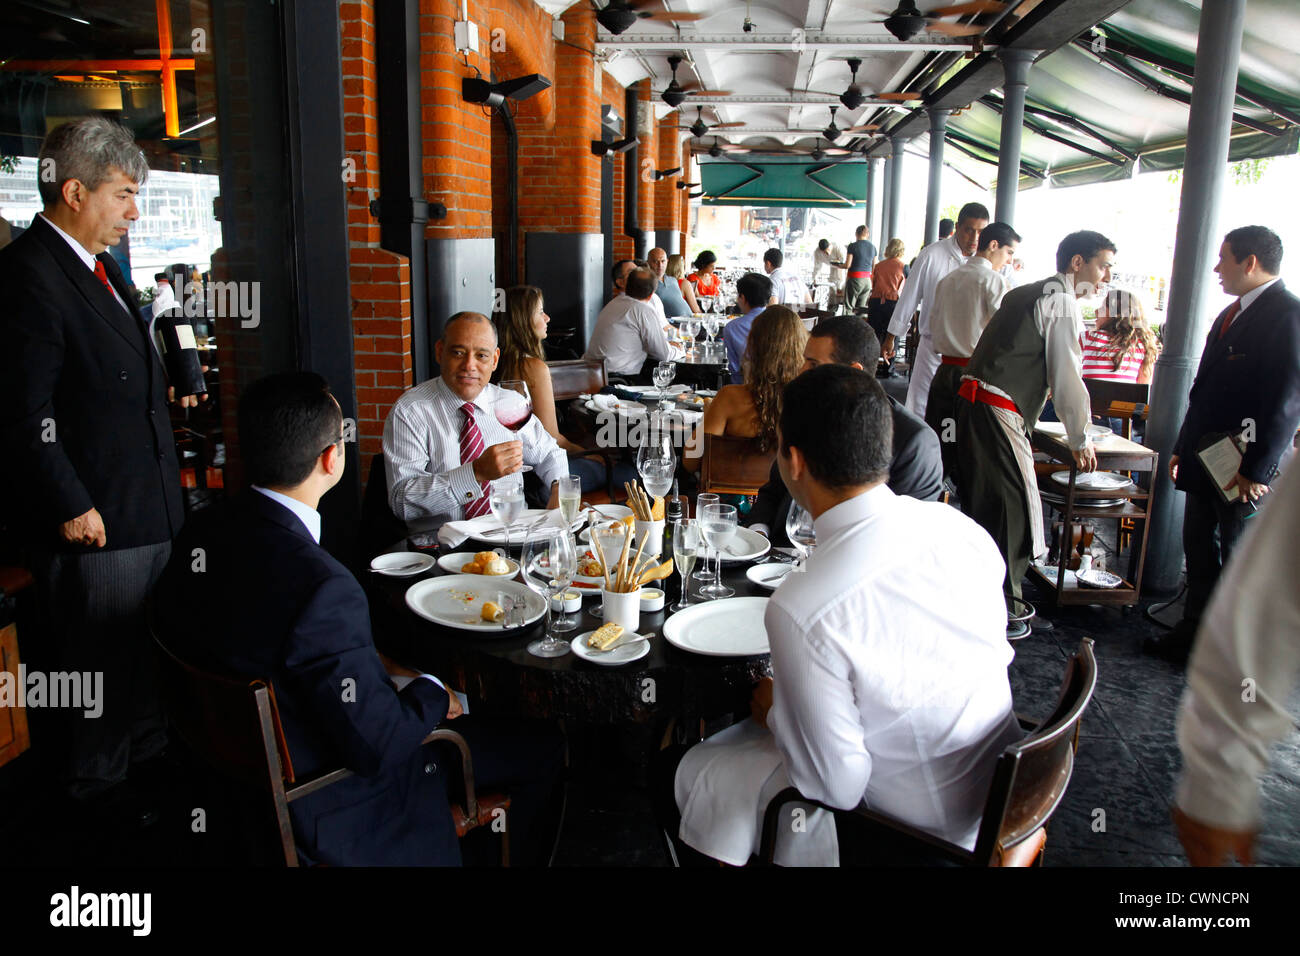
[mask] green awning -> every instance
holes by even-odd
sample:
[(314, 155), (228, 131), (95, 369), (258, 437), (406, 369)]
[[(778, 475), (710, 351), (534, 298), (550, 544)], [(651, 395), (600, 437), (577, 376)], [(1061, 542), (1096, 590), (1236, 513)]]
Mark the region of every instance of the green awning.
[(780, 206), (800, 208), (843, 208), (864, 207), (867, 183), (867, 164), (861, 161), (829, 162), (774, 162), (748, 163), (731, 160), (707, 161), (701, 158), (703, 205), (763, 206)]

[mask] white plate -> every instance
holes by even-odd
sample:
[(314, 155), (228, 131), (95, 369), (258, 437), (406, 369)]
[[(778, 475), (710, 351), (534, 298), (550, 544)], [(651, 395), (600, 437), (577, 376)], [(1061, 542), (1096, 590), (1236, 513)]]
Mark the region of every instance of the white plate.
[(621, 390), (635, 394), (656, 397), (661, 393), (671, 396), (683, 394), (690, 390), (688, 386), (681, 384), (672, 384), (661, 390), (655, 385), (636, 385), (618, 386)]
[[(1132, 483), (1127, 475), (1111, 472), (1093, 472), (1089, 473), (1078, 473), (1076, 477), (1076, 488), (1091, 491), (1113, 491), (1128, 487)], [(1069, 487), (1070, 471), (1060, 471), (1051, 473), (1051, 478), (1055, 483)]]
[[(505, 539), (500, 522), (493, 514), (486, 514), (468, 521), (469, 538), (494, 544), (505, 544)], [(514, 524), (510, 540), (512, 546), (520, 545), (525, 542), (524, 531), (544, 515), (559, 513), (542, 509), (527, 509)], [(533, 540), (539, 539), (550, 523), (536, 528), (528, 539)], [(579, 519), (571, 526), (575, 528), (579, 527), (583, 519)]]
[(626, 517), (632, 516), (634, 513), (630, 507), (616, 504), (601, 504), (592, 506), (592, 510), (599, 516), (606, 520), (620, 520)]
[[(1063, 437), (1067, 434), (1065, 425), (1060, 422), (1038, 422), (1034, 428), (1056, 437)], [(1090, 423), (1086, 427), (1086, 434), (1089, 439), (1096, 441), (1113, 434), (1113, 430), (1108, 427)]]
[[(431, 569), (435, 563), (434, 558), (430, 555), (418, 552), (394, 552), (376, 556), (369, 565), (371, 569), (386, 576), (397, 577), (408, 577), (420, 575)], [(392, 569), (418, 564), (418, 566), (408, 570), (400, 571)]]
[(1101, 589), (1115, 589), (1124, 583), (1120, 576), (1104, 570), (1091, 569), (1082, 573), (1076, 573), (1076, 578), (1080, 586)]
[(459, 630), (500, 634), (506, 630), (501, 623), (482, 621), (481, 611), (484, 601), (491, 600), (501, 603), (500, 596), (509, 595), (516, 601), (525, 600), (525, 624), (531, 624), (545, 615), (545, 599), (519, 582), (490, 578), (477, 575), (456, 574), (427, 579), (410, 586), (405, 595), (406, 605), (418, 615), (434, 623)]
[[(458, 552), (441, 556), (437, 560), (438, 565), (443, 571), (453, 574), (461, 574), (463, 566), (473, 560), (476, 552)], [(497, 575), (474, 575), (488, 580), (495, 579), (502, 580), (509, 579), (518, 572), (519, 567), (518, 562), (507, 557), (505, 559), (510, 569), (508, 573)]]
[(747, 569), (746, 576), (753, 583), (770, 590), (775, 590), (792, 570), (793, 565), (781, 562), (769, 562), (769, 563), (754, 565)]
[[(571, 640), (570, 647), (575, 656), (592, 663), (607, 666), (617, 666), (637, 660), (647, 655), (650, 649), (650, 641), (641, 641), (634, 645), (625, 647), (619, 646), (608, 652), (593, 652), (587, 645), (587, 639), (596, 632), (588, 631)], [(619, 637), (620, 644), (643, 636), (634, 632), (625, 634)]]
[(769, 597), (739, 597), (705, 602), (676, 613), (668, 618), (663, 627), (664, 637), (675, 646), (683, 650), (709, 656), (749, 656), (769, 653), (770, 649), (764, 623), (764, 615)]
[(771, 548), (769, 540), (758, 532), (738, 526), (730, 541), (722, 553), (724, 562), (733, 563), (740, 563), (755, 560), (765, 555)]

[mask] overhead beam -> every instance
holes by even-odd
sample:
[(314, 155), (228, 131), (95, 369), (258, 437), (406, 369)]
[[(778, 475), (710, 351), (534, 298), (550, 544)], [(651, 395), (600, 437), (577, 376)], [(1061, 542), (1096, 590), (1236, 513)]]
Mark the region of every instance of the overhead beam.
[[(824, 106), (835, 105), (840, 107), (839, 94), (806, 91), (808, 92), (765, 94), (737, 94), (730, 96), (688, 96), (682, 105), (726, 106), (736, 104)], [(873, 98), (865, 98), (862, 106), (899, 106), (897, 101)], [(845, 87), (849, 86), (846, 78)]]
[[(1126, 158), (1131, 161), (1136, 157), (1126, 154), (1122, 159), (1080, 144), (1048, 129), (1043, 126), (1028, 119), (1022, 119), (1023, 125), (1039, 136), (1059, 143), (1079, 152), (1084, 153), (1112, 165), (1121, 166)], [(1004, 110), (1004, 103), (990, 96), (985, 96), (980, 102), (1001, 114)], [(1026, 105), (1023, 112), (1032, 114), (1036, 112)]]
[[(634, 50), (672, 51), (683, 50), (713, 49), (729, 53), (746, 52), (791, 52), (795, 41), (790, 33), (764, 34), (753, 33), (725, 34), (699, 33), (676, 36), (661, 34), (622, 34), (616, 36), (600, 31), (595, 45), (597, 53)], [(831, 32), (807, 31), (800, 41), (808, 48), (827, 53), (860, 53), (865, 57), (880, 53), (942, 51), (963, 52), (975, 49), (975, 44), (968, 40), (923, 40), (903, 42), (881, 35), (847, 35)], [(985, 44), (981, 48), (986, 50), (995, 48)]]

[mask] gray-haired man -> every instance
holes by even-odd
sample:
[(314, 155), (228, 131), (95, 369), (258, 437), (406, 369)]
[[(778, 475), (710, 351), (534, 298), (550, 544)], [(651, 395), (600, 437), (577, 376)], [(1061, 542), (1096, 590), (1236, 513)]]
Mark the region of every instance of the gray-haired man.
[(63, 671), (102, 676), (102, 714), (94, 719), (72, 709), (68, 788), (74, 797), (97, 801), (140, 825), (154, 817), (126, 783), (128, 767), (157, 754), (166, 743), (151, 673), (152, 653), (142, 615), (144, 603), (165, 565), (183, 517), (177, 460), (168, 412), (166, 375), (135, 304), (134, 290), (107, 249), (119, 243), (139, 214), (135, 199), (149, 170), (129, 131), (105, 118), (91, 117), (62, 125), (48, 134), (40, 152), (40, 192), (44, 208), (24, 234), (0, 252), (0, 285), (9, 300), (0, 318), (0, 456), (6, 463), (11, 524), (19, 530), (37, 579), (44, 620)]

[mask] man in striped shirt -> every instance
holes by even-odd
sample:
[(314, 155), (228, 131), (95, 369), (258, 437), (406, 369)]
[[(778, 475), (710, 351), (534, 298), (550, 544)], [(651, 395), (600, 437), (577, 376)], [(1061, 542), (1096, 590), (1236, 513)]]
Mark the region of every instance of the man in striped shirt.
[(504, 390), (488, 382), (500, 357), (495, 326), (482, 314), (462, 311), (449, 318), (435, 352), (442, 374), (409, 390), (398, 399), (385, 422), (383, 441), (389, 502), (394, 514), (413, 532), (433, 532), (446, 521), (480, 516), (489, 512), (490, 481), (519, 472), (524, 463), (533, 466), (544, 487), (550, 487), (549, 509), (558, 506), (557, 480), (568, 474), (567, 455), (533, 415), (514, 434), (498, 421), (494, 410)]

